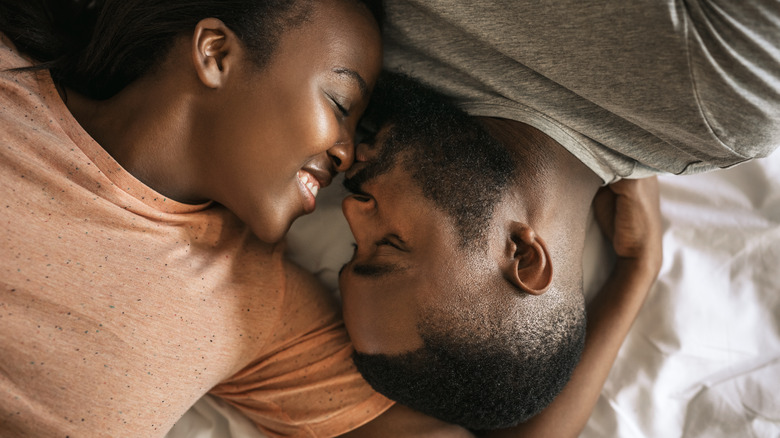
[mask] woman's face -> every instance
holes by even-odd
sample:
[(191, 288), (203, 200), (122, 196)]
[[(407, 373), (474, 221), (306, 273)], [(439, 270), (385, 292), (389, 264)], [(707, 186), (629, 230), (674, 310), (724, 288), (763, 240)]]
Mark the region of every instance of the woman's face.
[(348, 168), (353, 161), (354, 151), (353, 139), (357, 122), (366, 107), (370, 92), (381, 68), (381, 41), (377, 25), (367, 8), (352, 1), (330, 0), (314, 2), (308, 20), (282, 34), (277, 47), (269, 62), (260, 70), (247, 59), (234, 74), (229, 85), (201, 129), (205, 137), (206, 161), (202, 164), (206, 196), (224, 205), (246, 222), (261, 240), (272, 243), (280, 240), (297, 217), (314, 211), (317, 191), (329, 184), (333, 175)]

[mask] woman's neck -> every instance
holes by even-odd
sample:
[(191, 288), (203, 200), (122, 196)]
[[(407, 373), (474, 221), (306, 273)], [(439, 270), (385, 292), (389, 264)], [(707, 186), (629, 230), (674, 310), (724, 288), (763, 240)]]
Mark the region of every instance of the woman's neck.
[(173, 82), (157, 75), (153, 80), (139, 79), (108, 100), (93, 100), (71, 89), (60, 90), (60, 94), (74, 117), (88, 134), (102, 147), (129, 173), (156, 191), (179, 202), (197, 203), (205, 201), (193, 190), (196, 174), (196, 154), (192, 153), (191, 131), (188, 117), (191, 107), (183, 90)]

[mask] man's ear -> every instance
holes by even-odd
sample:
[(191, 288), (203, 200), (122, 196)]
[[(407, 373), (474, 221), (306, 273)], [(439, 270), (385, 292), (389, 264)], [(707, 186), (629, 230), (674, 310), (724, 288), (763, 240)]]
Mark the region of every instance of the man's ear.
[(540, 295), (547, 291), (552, 282), (553, 274), (553, 267), (547, 246), (543, 239), (537, 235), (530, 226), (517, 222), (513, 222), (508, 230), (504, 269), (504, 276), (513, 284), (524, 292), (534, 295)]
[(201, 82), (209, 88), (218, 88), (225, 83), (226, 77), (234, 61), (238, 47), (237, 36), (220, 20), (216, 18), (206, 18), (198, 22), (193, 33), (191, 48), (194, 67)]

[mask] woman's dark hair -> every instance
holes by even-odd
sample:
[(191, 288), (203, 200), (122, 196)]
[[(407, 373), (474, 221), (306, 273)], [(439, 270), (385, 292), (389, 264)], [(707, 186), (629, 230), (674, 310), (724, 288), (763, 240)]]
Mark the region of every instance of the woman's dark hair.
[[(269, 61), (283, 31), (305, 22), (315, 0), (22, 0), (0, 0), (0, 30), (14, 42), (18, 49), (40, 63), (35, 68), (49, 69), (54, 80), (94, 99), (107, 99), (158, 65), (171, 48), (176, 37), (190, 33), (201, 19), (212, 17), (220, 19), (240, 38), (254, 58), (255, 62), (260, 69)], [(378, 21), (381, 20), (381, 0), (354, 0), (366, 5)]]

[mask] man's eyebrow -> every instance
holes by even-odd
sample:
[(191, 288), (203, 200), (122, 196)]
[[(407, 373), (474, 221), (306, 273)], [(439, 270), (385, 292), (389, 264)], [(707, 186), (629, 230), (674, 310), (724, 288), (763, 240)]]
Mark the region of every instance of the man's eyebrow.
[(355, 264), (352, 268), (352, 270), (355, 275), (363, 277), (376, 278), (382, 277), (387, 275), (404, 271), (409, 268), (395, 264)]
[(370, 93), (368, 86), (366, 82), (359, 73), (351, 69), (345, 68), (336, 68), (332, 70), (337, 74), (346, 76), (357, 82), (358, 85), (363, 98), (366, 99), (368, 98)]

